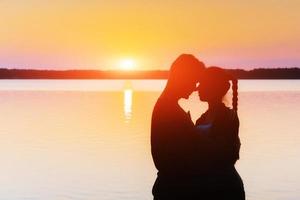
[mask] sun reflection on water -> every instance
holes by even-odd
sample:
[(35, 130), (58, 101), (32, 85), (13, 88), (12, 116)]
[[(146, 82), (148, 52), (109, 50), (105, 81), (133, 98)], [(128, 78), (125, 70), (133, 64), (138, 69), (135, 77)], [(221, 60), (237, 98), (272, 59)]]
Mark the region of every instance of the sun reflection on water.
[(133, 92), (130, 82), (125, 82), (125, 87), (123, 91), (124, 95), (124, 108), (125, 122), (127, 123), (131, 120), (132, 114), (132, 100)]

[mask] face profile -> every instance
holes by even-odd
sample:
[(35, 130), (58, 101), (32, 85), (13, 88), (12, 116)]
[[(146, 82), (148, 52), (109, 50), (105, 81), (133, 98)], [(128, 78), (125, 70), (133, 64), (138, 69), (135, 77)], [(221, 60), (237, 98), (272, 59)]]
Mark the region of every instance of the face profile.
[(191, 93), (195, 91), (197, 87), (197, 85), (199, 82), (199, 80), (197, 79), (192, 79), (191, 81), (183, 82), (183, 86), (181, 92), (182, 90), (181, 97), (182, 98), (188, 99), (191, 94)]

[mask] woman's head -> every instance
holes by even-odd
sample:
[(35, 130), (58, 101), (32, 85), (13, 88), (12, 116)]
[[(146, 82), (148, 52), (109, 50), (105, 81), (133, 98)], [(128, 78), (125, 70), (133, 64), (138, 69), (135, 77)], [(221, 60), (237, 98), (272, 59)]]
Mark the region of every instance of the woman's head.
[(171, 66), (168, 80), (167, 87), (173, 91), (178, 97), (183, 98), (188, 98), (189, 95), (194, 91), (195, 91), (197, 83), (199, 82), (200, 76), (200, 75), (205, 68), (205, 65), (191, 54), (182, 54), (173, 62)]
[(217, 103), (222, 102), (222, 100), (225, 95), (228, 91), (230, 87), (230, 81), (232, 81), (233, 98), (233, 102), (232, 102), (234, 111), (235, 110), (237, 110), (237, 79), (234, 78), (230, 75), (224, 70), (218, 67), (209, 67), (204, 70), (202, 74), (201, 80), (198, 89), (199, 96), (201, 101), (204, 101), (213, 103)]

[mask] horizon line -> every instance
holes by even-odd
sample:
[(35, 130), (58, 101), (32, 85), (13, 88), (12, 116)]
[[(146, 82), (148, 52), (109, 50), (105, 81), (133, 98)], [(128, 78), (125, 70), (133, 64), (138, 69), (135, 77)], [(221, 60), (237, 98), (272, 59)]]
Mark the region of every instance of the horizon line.
[[(70, 69), (50, 69), (44, 68), (46, 69), (27, 68), (12, 68), (0, 67), (0, 70), (23, 70), (42, 71), (58, 71), (62, 72), (73, 71), (93, 71), (112, 72), (128, 72), (126, 73), (133, 72), (149, 72), (158, 71), (165, 72), (170, 70), (168, 69), (134, 69), (130, 70), (116, 69), (92, 69), (94, 68), (86, 69), (80, 69), (76, 68)], [(293, 69), (300, 69), (300, 67), (271, 67), (273, 68), (265, 67), (259, 67), (250, 69), (238, 68), (227, 68), (219, 67), (225, 70), (241, 70), (245, 71), (262, 70), (279, 70), (286, 69), (284, 70)]]

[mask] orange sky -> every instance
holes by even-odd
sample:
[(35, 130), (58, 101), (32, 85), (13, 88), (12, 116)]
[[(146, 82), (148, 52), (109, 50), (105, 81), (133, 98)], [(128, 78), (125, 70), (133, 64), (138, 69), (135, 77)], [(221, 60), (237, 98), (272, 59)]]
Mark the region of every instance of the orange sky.
[(2, 0), (0, 4), (0, 24), (1, 28), (0, 37), (0, 67), (20, 67), (58, 69), (76, 68), (87, 69), (117, 69), (121, 59), (130, 58), (136, 60), (136, 69), (166, 69), (179, 53), (192, 53), (209, 65), (216, 65), (234, 68), (273, 67), (300, 67), (300, 0), (294, 0), (285, 1), (279, 0), (254, 0), (247, 2), (235, 0), (221, 1), (214, 0), (208, 1), (196, 0), (167, 0), (163, 1), (155, 0), (150, 1), (142, 0), (116, 0), (104, 1), (54, 0), (49, 2), (34, 0)]

